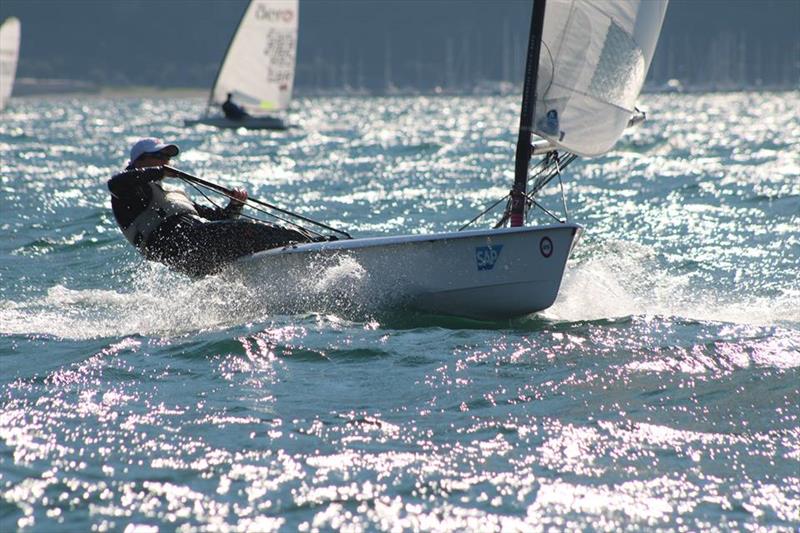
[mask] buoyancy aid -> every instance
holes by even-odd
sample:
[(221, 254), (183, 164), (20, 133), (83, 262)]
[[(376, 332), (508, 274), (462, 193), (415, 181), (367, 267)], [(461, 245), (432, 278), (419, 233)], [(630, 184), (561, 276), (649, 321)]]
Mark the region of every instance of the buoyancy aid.
[(149, 237), (165, 220), (177, 215), (194, 215), (199, 216), (196, 208), (188, 196), (179, 188), (164, 184), (160, 181), (154, 181), (147, 184), (151, 189), (151, 200), (145, 209), (135, 218), (131, 224), (122, 230), (124, 235), (129, 242), (135, 246), (140, 247), (146, 244)]

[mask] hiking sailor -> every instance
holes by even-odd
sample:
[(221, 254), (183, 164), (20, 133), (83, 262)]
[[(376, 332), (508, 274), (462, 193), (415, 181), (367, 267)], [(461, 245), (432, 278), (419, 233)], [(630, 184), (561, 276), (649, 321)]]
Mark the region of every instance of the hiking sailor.
[(124, 171), (112, 177), (108, 183), (113, 214), (127, 240), (137, 248), (145, 258), (163, 263), (176, 270), (194, 276), (201, 276), (218, 272), (225, 264), (237, 258), (263, 250), (310, 240), (306, 235), (298, 231), (239, 217), (248, 193), (242, 189), (233, 189), (230, 203), (224, 208), (212, 208), (194, 203), (181, 189), (162, 183), (164, 178), (175, 177), (174, 172), (164, 166), (180, 152), (176, 144), (166, 144), (155, 138), (145, 138), (135, 142), (130, 151), (130, 163)]
[(251, 116), (242, 107), (236, 104), (232, 100), (232, 93), (227, 93), (227, 97), (226, 101), (222, 105), (222, 109), (224, 114), (226, 118), (236, 121), (240, 121)]

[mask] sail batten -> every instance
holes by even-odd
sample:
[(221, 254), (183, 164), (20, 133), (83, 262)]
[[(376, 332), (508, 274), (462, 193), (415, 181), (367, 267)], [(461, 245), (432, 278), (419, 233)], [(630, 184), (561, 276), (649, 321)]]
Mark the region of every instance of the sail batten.
[(229, 93), (233, 93), (235, 102), (254, 116), (286, 109), (291, 101), (294, 80), (299, 10), (299, 0), (251, 0), (230, 43), (211, 93), (211, 103), (221, 104)]
[(666, 10), (667, 0), (618, 0), (614, 2), (599, 0), (548, 0), (543, 29), (533, 128), (536, 134), (551, 142), (559, 149), (584, 156), (599, 156), (612, 148), (629, 122), (651, 61)]

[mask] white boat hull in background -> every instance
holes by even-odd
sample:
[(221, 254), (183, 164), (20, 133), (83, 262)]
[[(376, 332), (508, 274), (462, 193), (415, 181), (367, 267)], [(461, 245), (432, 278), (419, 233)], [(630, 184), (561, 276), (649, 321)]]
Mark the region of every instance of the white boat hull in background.
[(285, 130), (289, 127), (284, 120), (276, 117), (251, 117), (240, 120), (234, 120), (223, 117), (205, 117), (207, 118), (191, 119), (185, 120), (185, 126), (189, 127), (197, 125), (207, 125), (225, 129), (236, 129), (240, 128), (253, 129)]
[[(364, 272), (365, 279), (360, 289), (380, 300), (382, 306), (402, 306), (436, 313), (482, 319), (502, 319), (522, 316), (548, 308), (556, 299), (568, 257), (581, 229), (579, 225), (567, 223), (547, 226), (478, 230), (440, 234), (369, 238), (305, 244), (260, 252), (238, 260), (232, 270), (248, 284), (274, 283), (273, 289), (287, 291), (303, 289), (286, 283), (304, 283), (309, 278), (321, 277), (326, 269), (335, 269), (344, 259), (353, 262)], [(275, 283), (275, 278), (292, 271), (298, 276), (294, 282), (288, 279)]]

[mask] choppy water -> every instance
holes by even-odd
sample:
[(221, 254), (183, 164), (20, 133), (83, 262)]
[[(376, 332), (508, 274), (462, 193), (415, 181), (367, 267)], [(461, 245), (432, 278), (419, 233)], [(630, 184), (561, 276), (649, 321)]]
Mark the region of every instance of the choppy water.
[[(249, 288), (220, 277), (193, 282), (140, 260), (113, 224), (104, 181), (124, 164), (131, 141), (153, 134), (181, 143), (180, 167), (363, 235), (453, 230), (507, 191), (511, 181), (518, 98), (317, 99), (299, 102), (293, 119), (303, 127), (286, 133), (217, 131), (179, 126), (203, 108), (200, 99), (17, 99), (0, 119), (0, 282), (0, 530), (146, 530), (505, 530), (570, 529), (794, 530), (800, 527), (800, 260), (800, 94), (796, 93), (649, 96), (644, 99), (650, 120), (606, 157), (574, 163), (566, 183), (572, 219), (587, 227), (568, 268), (559, 299), (549, 311), (513, 322), (485, 323), (380, 308), (358, 287), (364, 269), (346, 262), (326, 268), (300, 287)], [(557, 209), (555, 190), (543, 200)]]

